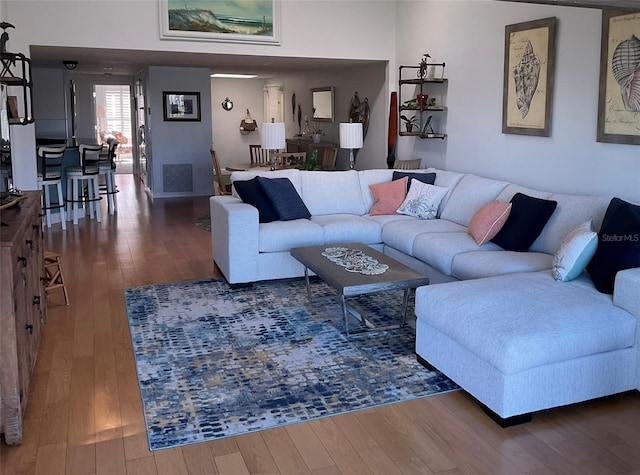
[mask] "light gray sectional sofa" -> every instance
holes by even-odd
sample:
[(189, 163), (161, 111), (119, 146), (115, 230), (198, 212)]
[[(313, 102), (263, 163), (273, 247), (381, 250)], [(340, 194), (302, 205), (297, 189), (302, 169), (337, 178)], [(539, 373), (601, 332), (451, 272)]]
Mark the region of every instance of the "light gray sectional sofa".
[[(235, 196), (215, 196), (210, 198), (213, 258), (230, 284), (302, 276), (305, 268), (288, 254), (291, 247), (360, 241), (430, 276), (431, 284), (416, 290), (416, 354), (442, 371), (502, 419), (640, 388), (640, 267), (618, 272), (613, 296), (596, 291), (587, 273), (570, 282), (555, 281), (551, 272), (553, 256), (568, 233), (589, 219), (598, 231), (611, 197), (556, 194), (473, 175), (433, 169), (414, 171), (436, 173), (435, 185), (450, 188), (439, 208), (439, 219), (423, 220), (401, 214), (374, 216), (367, 215), (374, 201), (368, 185), (391, 181), (393, 170), (326, 172), (290, 170), (232, 173), (231, 181), (252, 179), (257, 174), (268, 177), (285, 177), (290, 180), (312, 215), (311, 219), (258, 223), (258, 211)], [(528, 252), (506, 251), (491, 241), (480, 246), (465, 232), (474, 213), (491, 200), (509, 201), (515, 193), (557, 201), (557, 208)]]

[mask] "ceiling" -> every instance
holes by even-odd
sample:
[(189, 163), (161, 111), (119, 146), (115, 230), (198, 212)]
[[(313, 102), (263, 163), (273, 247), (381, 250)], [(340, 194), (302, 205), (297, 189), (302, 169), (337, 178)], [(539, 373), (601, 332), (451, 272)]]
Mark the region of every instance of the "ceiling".
[[(199, 67), (208, 68), (213, 72), (242, 73), (258, 74), (262, 79), (291, 72), (329, 71), (367, 64), (374, 61), (312, 58), (214, 54), (136, 50), (126, 50), (91, 48), (44, 46), (31, 46), (30, 54), (34, 67), (62, 68), (62, 61), (67, 60), (79, 61), (75, 72), (89, 74), (124, 75), (133, 75), (148, 66)], [(500, 0), (515, 2), (594, 8), (640, 8), (640, 0)]]
[(374, 63), (369, 60), (351, 60), (293, 57), (278, 57), (243, 55), (235, 55), (157, 51), (43, 46), (30, 46), (30, 55), (33, 65), (37, 67), (62, 68), (65, 60), (78, 61), (78, 65), (74, 72), (89, 74), (133, 75), (145, 67), (152, 66), (197, 67), (208, 68), (213, 72), (257, 74), (263, 78), (294, 72), (298, 73), (308, 71), (328, 71)]

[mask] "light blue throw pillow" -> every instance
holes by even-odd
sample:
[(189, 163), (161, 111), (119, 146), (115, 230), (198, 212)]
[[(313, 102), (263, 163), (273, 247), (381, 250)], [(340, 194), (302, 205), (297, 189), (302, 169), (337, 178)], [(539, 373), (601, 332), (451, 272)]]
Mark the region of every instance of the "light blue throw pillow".
[(592, 229), (592, 222), (588, 221), (572, 231), (566, 236), (554, 257), (552, 269), (553, 275), (556, 280), (564, 282), (570, 281), (576, 278), (582, 273), (593, 257), (597, 249), (598, 241), (598, 236)]

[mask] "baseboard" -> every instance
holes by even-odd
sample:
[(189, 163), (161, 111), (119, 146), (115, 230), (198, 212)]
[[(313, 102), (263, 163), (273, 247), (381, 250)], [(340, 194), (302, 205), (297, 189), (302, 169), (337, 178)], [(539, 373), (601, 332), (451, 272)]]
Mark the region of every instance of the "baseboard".
[(494, 412), (486, 406), (481, 404), (484, 411), (488, 416), (502, 428), (506, 428), (517, 425), (525, 423), (531, 422), (532, 418), (532, 413), (528, 413), (514, 416), (506, 418), (503, 418)]

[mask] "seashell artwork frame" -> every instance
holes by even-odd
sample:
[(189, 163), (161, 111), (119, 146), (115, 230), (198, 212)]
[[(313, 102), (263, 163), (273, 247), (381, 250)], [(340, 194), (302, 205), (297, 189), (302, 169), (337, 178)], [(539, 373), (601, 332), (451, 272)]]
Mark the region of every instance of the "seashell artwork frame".
[(640, 9), (633, 10), (603, 10), (600, 67), (597, 134), (597, 142), (640, 145)]
[(541, 19), (505, 26), (502, 133), (548, 137), (550, 136), (552, 103), (554, 86), (556, 21), (555, 17)]

